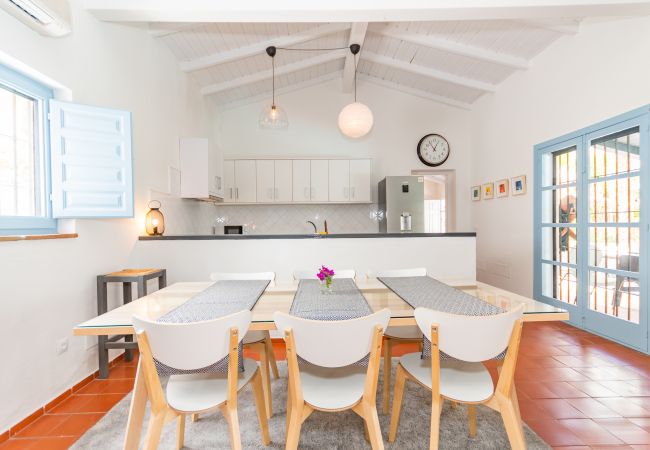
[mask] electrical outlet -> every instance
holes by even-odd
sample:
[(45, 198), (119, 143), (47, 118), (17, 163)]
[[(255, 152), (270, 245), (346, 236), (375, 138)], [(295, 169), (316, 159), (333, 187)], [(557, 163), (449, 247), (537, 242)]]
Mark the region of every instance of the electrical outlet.
[(57, 341), (56, 346), (57, 354), (60, 355), (68, 351), (68, 338), (66, 337)]

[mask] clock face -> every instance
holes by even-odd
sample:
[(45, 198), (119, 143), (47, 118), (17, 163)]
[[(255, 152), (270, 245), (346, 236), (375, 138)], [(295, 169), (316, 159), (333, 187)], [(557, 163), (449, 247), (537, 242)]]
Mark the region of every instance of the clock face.
[(418, 156), (422, 163), (429, 166), (438, 166), (444, 163), (449, 156), (450, 152), (449, 144), (445, 138), (437, 134), (430, 134), (423, 137), (418, 144), (417, 151)]

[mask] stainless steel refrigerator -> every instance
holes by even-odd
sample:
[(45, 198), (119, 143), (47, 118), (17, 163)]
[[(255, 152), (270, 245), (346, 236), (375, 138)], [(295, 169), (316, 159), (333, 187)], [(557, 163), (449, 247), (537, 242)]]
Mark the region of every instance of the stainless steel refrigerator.
[(386, 233), (415, 233), (424, 232), (424, 179), (420, 176), (389, 176), (380, 181), (378, 185), (378, 196), (379, 210), (383, 212), (380, 222), (379, 231)]

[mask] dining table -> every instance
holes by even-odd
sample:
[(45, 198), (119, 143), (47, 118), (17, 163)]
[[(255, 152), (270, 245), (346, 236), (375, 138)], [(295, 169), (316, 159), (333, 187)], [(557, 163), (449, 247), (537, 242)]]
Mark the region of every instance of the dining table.
[[(74, 327), (73, 334), (80, 336), (102, 336), (135, 334), (131, 320), (134, 315), (153, 321), (157, 321), (173, 312), (215, 285), (215, 281), (193, 281), (191, 282), (178, 282), (79, 324)], [(505, 311), (523, 305), (523, 322), (554, 321), (564, 321), (569, 319), (568, 311), (488, 284), (471, 280), (436, 280), (446, 285)], [(356, 286), (365, 299), (372, 313), (386, 308), (390, 310), (391, 315), (389, 326), (415, 326), (414, 307), (389, 287), (389, 284), (374, 278), (355, 280)], [(300, 286), (298, 282), (275, 283), (270, 282), (252, 306), (252, 321), (249, 331), (271, 331), (277, 329), (272, 317), (276, 311), (290, 313), (295, 296)], [(138, 448), (147, 400), (145, 381), (137, 370), (124, 445), (125, 449)], [(335, 301), (335, 292), (330, 301)]]

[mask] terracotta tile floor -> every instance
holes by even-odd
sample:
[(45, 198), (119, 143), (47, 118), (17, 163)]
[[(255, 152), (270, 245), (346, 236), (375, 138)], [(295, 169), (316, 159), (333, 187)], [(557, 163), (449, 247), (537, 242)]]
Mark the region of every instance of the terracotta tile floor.
[[(566, 450), (609, 449), (623, 449), (650, 450), (650, 357), (562, 323), (529, 323), (525, 325), (516, 375), (516, 382), (523, 420), (554, 448)], [(66, 449), (132, 389), (136, 362), (121, 362), (112, 368), (108, 380), (94, 380), (49, 411), (0, 446), (0, 450), (19, 449)], [(277, 358), (284, 358), (283, 344), (277, 342), (275, 347)], [(407, 346), (395, 347), (395, 355), (414, 350)]]

